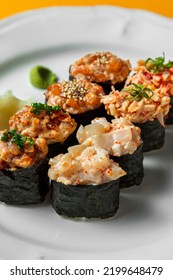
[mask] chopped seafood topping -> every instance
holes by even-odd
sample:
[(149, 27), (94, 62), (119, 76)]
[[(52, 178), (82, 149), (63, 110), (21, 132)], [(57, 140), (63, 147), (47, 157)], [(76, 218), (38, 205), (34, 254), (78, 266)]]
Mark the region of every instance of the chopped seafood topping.
[(126, 174), (125, 170), (122, 170), (119, 164), (110, 159), (108, 153), (103, 149), (94, 147), (94, 146), (87, 147), (84, 145), (76, 145), (68, 148), (68, 153), (64, 154), (60, 154), (49, 161), (50, 167), (48, 173), (51, 180), (55, 180), (59, 182), (63, 183), (67, 185), (69, 184), (76, 185), (84, 185), (91, 184), (93, 185), (105, 183), (110, 181), (115, 180)]
[(140, 134), (140, 128), (134, 125), (127, 120), (122, 117), (118, 119), (113, 119), (111, 123), (106, 120), (106, 118), (95, 118), (89, 125), (85, 126), (80, 126), (77, 132), (77, 138), (79, 142), (85, 144), (83, 145), (89, 146), (93, 145), (97, 148), (101, 148), (107, 150), (110, 155), (117, 156), (121, 156), (127, 154), (133, 154), (138, 147), (138, 146), (142, 144), (142, 140)]
[[(133, 83), (138, 84), (142, 84), (148, 86), (150, 83), (151, 87), (153, 84), (156, 89), (160, 88), (161, 91), (164, 92), (170, 96), (173, 96), (173, 63), (168, 64), (167, 63), (167, 67), (161, 67), (159, 71), (154, 71), (150, 70), (149, 65), (149, 61), (151, 66), (151, 61), (148, 60), (148, 62), (143, 60), (139, 60), (137, 65), (138, 66), (134, 67), (132, 76), (129, 75), (126, 81), (126, 85), (132, 84)], [(170, 66), (169, 68), (168, 66), (169, 64)]]
[(89, 54), (88, 54), (83, 57), (72, 64), (70, 68), (70, 76), (71, 76), (78, 79), (85, 79), (90, 81), (99, 83), (102, 82), (111, 82), (114, 86), (114, 84), (123, 82), (127, 77), (131, 70), (131, 65), (129, 61), (130, 60), (124, 60), (113, 54), (109, 52), (97, 52)]
[(4, 139), (4, 135), (8, 135), (8, 130), (3, 130), (5, 131), (0, 131), (0, 169), (7, 169), (14, 170), (18, 168), (26, 168), (38, 162), (44, 158), (46, 157), (48, 150), (47, 143), (46, 145), (46, 140), (42, 138), (32, 139), (32, 143), (31, 145), (31, 141), (25, 141), (22, 146), (22, 148), (20, 148), (16, 142), (12, 141), (13, 139), (9, 137), (7, 142), (7, 139)]
[[(45, 138), (48, 144), (52, 144), (56, 142), (64, 142), (68, 136), (72, 134), (76, 128), (77, 124), (71, 117), (69, 114), (62, 111), (57, 108), (51, 107), (55, 109), (50, 111), (50, 107), (49, 110), (45, 110), (45, 104), (44, 107), (29, 106), (25, 106), (20, 110), (13, 115), (9, 120), (9, 125), (10, 129), (15, 129), (23, 135), (34, 138), (40, 137)], [(41, 107), (43, 109), (38, 111)], [(40, 105), (40, 103), (37, 104)]]
[(101, 86), (98, 85), (85, 80), (74, 80), (72, 81), (63, 81), (49, 86), (47, 92), (45, 93), (46, 99), (47, 104), (53, 106), (58, 105), (65, 111), (71, 114), (78, 114), (86, 112), (97, 108), (101, 106), (101, 99), (104, 95), (104, 92)]
[(157, 118), (163, 127), (164, 125), (164, 117), (168, 114), (170, 107), (170, 98), (165, 92), (162, 88), (155, 89), (154, 85), (147, 84), (147, 88), (152, 91), (148, 91), (148, 96), (143, 96), (139, 99), (137, 99), (131, 94), (133, 90), (137, 90), (136, 89), (133, 84), (132, 84), (124, 88), (121, 92), (114, 90), (108, 95), (103, 97), (102, 101), (105, 106), (106, 111), (107, 110), (108, 114), (114, 116), (114, 118), (118, 118), (122, 117), (127, 118), (130, 122), (137, 123), (143, 123), (147, 121), (152, 121)]

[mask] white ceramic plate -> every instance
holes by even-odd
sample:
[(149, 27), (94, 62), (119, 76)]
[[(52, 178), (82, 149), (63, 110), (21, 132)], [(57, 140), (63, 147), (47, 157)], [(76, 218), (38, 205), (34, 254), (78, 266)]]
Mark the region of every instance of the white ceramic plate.
[[(0, 259), (7, 259), (173, 259), (173, 205), (172, 201), (173, 193), (173, 166), (171, 158), (173, 154), (172, 145), (173, 129), (170, 125), (166, 131), (166, 142), (163, 149), (149, 153), (145, 155), (145, 176), (141, 185), (121, 192), (120, 201), (120, 208), (115, 218), (106, 220), (72, 220), (58, 216), (48, 202), (43, 205), (27, 207), (14, 207), (0, 204)], [(134, 66), (138, 59), (143, 58), (160, 56), (164, 52), (169, 59), (172, 54), (172, 46), (170, 42), (173, 32), (173, 20), (139, 10), (130, 10), (107, 6), (81, 8), (83, 7), (50, 8), (32, 11), (14, 16), (0, 22), (0, 92), (3, 93), (10, 88), (16, 96), (23, 98), (33, 97), (37, 100), (44, 101), (43, 91), (34, 89), (29, 82), (29, 72), (32, 66), (39, 64), (45, 65), (54, 71), (62, 79), (68, 78), (68, 67), (73, 61), (90, 52), (108, 50), (125, 59), (129, 58)]]

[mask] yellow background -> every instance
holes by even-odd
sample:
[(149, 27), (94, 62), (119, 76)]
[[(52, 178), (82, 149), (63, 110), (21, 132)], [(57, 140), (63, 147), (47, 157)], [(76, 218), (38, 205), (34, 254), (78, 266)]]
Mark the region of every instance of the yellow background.
[(56, 6), (70, 6), (70, 5), (74, 6), (78, 5), (80, 6), (95, 5), (116, 5), (116, 6), (132, 8), (143, 9), (151, 11), (157, 13), (161, 15), (166, 16), (173, 18), (173, 0), (82, 0), (57, 0), (59, 1), (53, 0), (34, 0), (36, 1), (30, 0), (0, 0), (0, 19), (4, 18), (11, 15), (24, 11), (43, 7)]

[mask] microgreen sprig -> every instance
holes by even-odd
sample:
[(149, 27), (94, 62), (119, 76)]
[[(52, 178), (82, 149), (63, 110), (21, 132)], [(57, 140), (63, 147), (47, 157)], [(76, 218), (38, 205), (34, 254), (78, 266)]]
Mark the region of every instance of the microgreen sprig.
[(143, 98), (150, 98), (152, 97), (154, 93), (153, 92), (150, 88), (143, 86), (145, 85), (132, 83), (133, 87), (134, 88), (130, 87), (129, 87), (122, 89), (122, 91), (126, 91), (130, 93), (131, 97), (128, 98), (123, 96), (125, 99), (132, 99), (136, 101), (140, 101)]
[(12, 141), (10, 142), (16, 144), (19, 150), (22, 150), (23, 146), (27, 143), (31, 146), (35, 145), (34, 144), (34, 140), (32, 138), (28, 138), (24, 136), (20, 135), (22, 134), (16, 133), (18, 132), (14, 129), (15, 130), (9, 130), (4, 132), (0, 139), (0, 140), (5, 142)]
[(55, 106), (51, 106), (46, 104), (38, 103), (32, 103), (31, 106), (32, 106), (31, 113), (37, 114), (37, 115), (41, 113), (42, 111), (46, 111), (49, 115), (53, 113), (53, 111), (60, 111), (61, 109), (61, 107), (59, 105)]
[(173, 67), (173, 61), (169, 60), (168, 63), (165, 63), (165, 55), (163, 52), (163, 57), (156, 57), (155, 59), (149, 58), (145, 61), (145, 65), (147, 69), (149, 72), (158, 73), (163, 72), (163, 71), (172, 67)]

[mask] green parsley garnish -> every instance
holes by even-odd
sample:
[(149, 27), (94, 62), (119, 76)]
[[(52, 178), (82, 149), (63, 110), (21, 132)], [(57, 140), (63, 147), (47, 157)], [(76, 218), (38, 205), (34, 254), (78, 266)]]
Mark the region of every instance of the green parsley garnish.
[(2, 135), (0, 140), (6, 142), (8, 142), (9, 139), (8, 134), (7, 132), (4, 132), (3, 135)]
[(169, 60), (168, 63), (165, 63), (165, 55), (163, 52), (163, 57), (156, 57), (155, 59), (149, 58), (145, 61), (145, 65), (147, 69), (149, 72), (158, 73), (163, 72), (163, 71), (172, 67), (173, 67), (173, 61)]
[(0, 139), (2, 141), (6, 142), (11, 141), (11, 143), (16, 144), (19, 150), (22, 150), (23, 146), (27, 143), (31, 146), (35, 145), (34, 144), (34, 140), (32, 138), (28, 138), (17, 133), (18, 132), (14, 129), (15, 130), (9, 130), (3, 133), (3, 134)]
[(61, 109), (61, 107), (59, 105), (55, 106), (51, 106), (46, 104), (38, 103), (32, 103), (31, 106), (32, 106), (31, 113), (37, 114), (37, 115), (41, 113), (42, 111), (46, 111), (49, 115), (53, 113), (53, 111), (60, 111)]
[(150, 88), (143, 86), (145, 85), (139, 84), (132, 83), (132, 84), (134, 87), (135, 88), (129, 87), (122, 89), (122, 91), (126, 91), (130, 93), (131, 97), (127, 98), (126, 96), (125, 99), (132, 99), (136, 101), (140, 101), (143, 98), (150, 98), (152, 97), (154, 93), (153, 92)]

